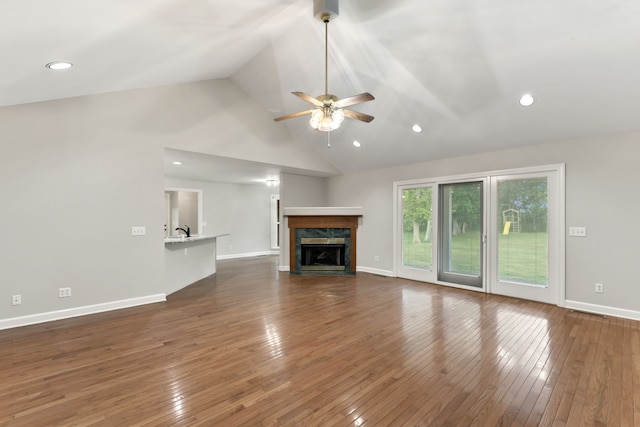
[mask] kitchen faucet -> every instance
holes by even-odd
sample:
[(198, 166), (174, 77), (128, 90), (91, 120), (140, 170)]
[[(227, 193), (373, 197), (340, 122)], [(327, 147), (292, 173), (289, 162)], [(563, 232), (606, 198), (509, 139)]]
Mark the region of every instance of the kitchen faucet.
[(175, 229), (176, 231), (180, 230), (184, 232), (186, 235), (186, 237), (190, 237), (190, 227), (186, 225), (185, 224), (186, 229), (184, 228), (180, 228), (180, 227)]

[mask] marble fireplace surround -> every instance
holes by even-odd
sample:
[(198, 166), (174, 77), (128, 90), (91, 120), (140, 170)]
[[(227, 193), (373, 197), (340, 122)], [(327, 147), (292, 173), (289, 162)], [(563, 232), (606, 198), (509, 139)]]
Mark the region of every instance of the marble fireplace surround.
[(357, 265), (356, 258), (357, 250), (356, 246), (357, 238), (356, 234), (359, 220), (362, 216), (362, 207), (291, 207), (283, 209), (283, 214), (287, 219), (289, 231), (289, 240), (290, 272), (297, 275), (301, 273), (299, 258), (301, 254), (300, 241), (301, 236), (308, 236), (312, 235), (326, 237), (334, 236), (338, 229), (347, 229), (348, 239), (345, 257), (347, 265), (344, 274), (355, 274)]

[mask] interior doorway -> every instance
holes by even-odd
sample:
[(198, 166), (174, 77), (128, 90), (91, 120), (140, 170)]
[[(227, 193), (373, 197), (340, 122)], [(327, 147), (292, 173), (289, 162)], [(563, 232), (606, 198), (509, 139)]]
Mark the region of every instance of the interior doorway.
[(271, 212), (270, 216), (271, 232), (271, 250), (279, 250), (280, 244), (280, 198), (279, 194), (271, 194)]

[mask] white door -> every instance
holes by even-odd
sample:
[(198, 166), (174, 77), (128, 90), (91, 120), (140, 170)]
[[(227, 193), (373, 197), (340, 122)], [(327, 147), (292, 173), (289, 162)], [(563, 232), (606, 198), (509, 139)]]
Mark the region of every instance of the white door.
[(563, 212), (562, 168), (551, 168), (551, 170), (523, 173), (516, 173), (490, 177), (490, 208), (488, 233), (490, 276), (488, 291), (492, 293), (556, 304), (564, 297), (559, 294), (564, 285), (563, 272)]
[(398, 228), (396, 241), (399, 253), (398, 272), (399, 277), (415, 280), (432, 282), (436, 280), (435, 255), (436, 238), (433, 233), (436, 220), (432, 214), (436, 211), (437, 201), (433, 199), (436, 194), (435, 185), (424, 184), (408, 185), (399, 186), (397, 190), (397, 205), (398, 219), (396, 223)]

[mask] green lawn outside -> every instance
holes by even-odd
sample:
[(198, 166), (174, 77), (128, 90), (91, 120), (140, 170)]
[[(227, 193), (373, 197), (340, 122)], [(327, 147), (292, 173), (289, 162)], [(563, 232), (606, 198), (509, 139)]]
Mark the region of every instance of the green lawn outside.
[[(548, 256), (547, 233), (524, 233), (499, 234), (499, 279), (503, 280), (534, 284), (547, 284), (548, 270), (547, 260)], [(478, 274), (480, 270), (479, 231), (471, 231), (453, 237), (452, 246), (452, 265), (451, 271), (466, 274)], [(433, 269), (431, 257), (432, 242), (423, 242), (419, 244), (412, 244), (412, 232), (405, 232), (403, 236), (403, 262), (404, 266), (428, 269)]]
[(403, 264), (406, 266), (427, 269), (432, 269), (432, 262), (431, 258), (432, 250), (432, 242), (430, 241), (417, 244), (412, 244), (412, 232), (404, 232), (403, 237)]
[(499, 236), (499, 279), (503, 280), (534, 284), (546, 285), (548, 282), (548, 236), (546, 232), (531, 233), (523, 232)]

